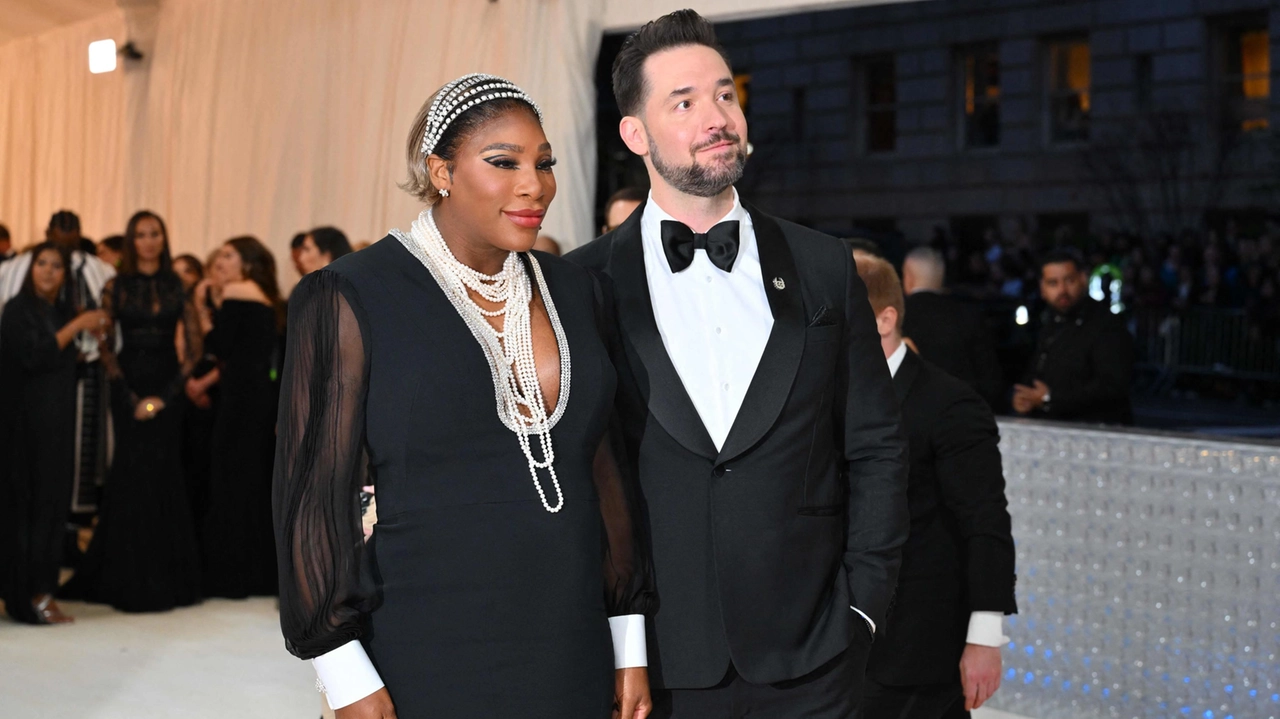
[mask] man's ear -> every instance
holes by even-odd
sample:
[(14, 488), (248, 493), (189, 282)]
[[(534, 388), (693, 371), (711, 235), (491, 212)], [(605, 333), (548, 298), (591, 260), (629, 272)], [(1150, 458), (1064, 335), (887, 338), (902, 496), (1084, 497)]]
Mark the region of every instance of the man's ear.
[(878, 333), (882, 336), (888, 336), (896, 329), (898, 321), (898, 311), (891, 305), (882, 309), (876, 316), (877, 327)]
[(620, 122), (619, 129), (620, 137), (632, 153), (642, 157), (648, 156), (649, 152), (648, 141), (648, 136), (643, 123), (640, 119), (634, 116), (626, 116)]

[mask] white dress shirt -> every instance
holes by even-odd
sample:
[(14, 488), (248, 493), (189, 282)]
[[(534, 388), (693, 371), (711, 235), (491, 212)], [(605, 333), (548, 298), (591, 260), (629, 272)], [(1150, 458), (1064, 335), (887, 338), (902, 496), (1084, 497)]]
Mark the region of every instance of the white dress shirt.
[[(986, 611), (975, 611), (971, 613), (967, 634), (966, 643), (992, 647), (999, 647), (1011, 641), (1003, 632), (1003, 616), (1002, 612)], [(888, 365), (892, 376), (896, 376), (909, 348), (905, 343), (900, 343), (898, 347), (887, 359)]]
[(731, 272), (725, 272), (713, 265), (704, 250), (696, 250), (690, 267), (673, 274), (662, 247), (661, 221), (675, 219), (657, 205), (651, 195), (640, 220), (645, 268), (656, 324), (667, 352), (715, 447), (720, 450), (733, 424), (758, 365), (773, 326), (773, 318), (762, 280), (758, 246), (751, 217), (743, 208), (735, 192), (733, 206), (719, 222), (739, 221), (739, 249)]

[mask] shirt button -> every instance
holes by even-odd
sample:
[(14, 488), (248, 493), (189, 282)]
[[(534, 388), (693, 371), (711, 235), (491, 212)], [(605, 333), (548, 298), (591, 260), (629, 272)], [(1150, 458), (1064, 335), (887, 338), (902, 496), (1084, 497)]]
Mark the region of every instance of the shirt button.
[(715, 330), (716, 334), (718, 335), (722, 334), (722, 328), (718, 327), (716, 327)]
[(712, 277), (708, 275), (704, 278), (706, 283), (711, 283), (712, 281)]
[(731, 389), (729, 383), (725, 383), (724, 385), (723, 383), (723, 389), (726, 393), (727, 392)]

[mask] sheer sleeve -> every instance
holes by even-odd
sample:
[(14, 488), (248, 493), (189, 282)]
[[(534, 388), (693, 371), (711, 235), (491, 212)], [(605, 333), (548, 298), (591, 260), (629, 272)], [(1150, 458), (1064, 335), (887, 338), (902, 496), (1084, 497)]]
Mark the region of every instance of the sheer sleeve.
[(105, 284), (101, 297), (101, 308), (109, 315), (109, 319), (105, 334), (99, 342), (99, 354), (108, 379), (111, 383), (123, 385), (124, 379), (122, 370), (119, 364), (116, 349), (117, 336), (116, 329), (116, 322), (118, 303), (116, 287), (117, 279), (113, 277)]
[(306, 276), (294, 291), (289, 307), (289, 337), (282, 378), (273, 492), (273, 506), (280, 576), (280, 608), (282, 629), (289, 651), (302, 659), (316, 658), (361, 636), (361, 614), (367, 610), (372, 591), (361, 585), (359, 568), (363, 546), (359, 499), (362, 453), (365, 437), (365, 402), (368, 373), (368, 327), (353, 287), (337, 274), (322, 270)]
[[(624, 460), (629, 456), (623, 443), (623, 431), (615, 413), (597, 451), (593, 463), (593, 472), (605, 532), (604, 565), (606, 608), (610, 617), (633, 615), (652, 615), (656, 612), (658, 603), (650, 550), (636, 472)], [(609, 320), (611, 296), (593, 273), (594, 305), (597, 330), (611, 357), (617, 357), (621, 350), (615, 324)]]
[[(178, 373), (168, 385), (163, 396), (164, 401), (169, 402), (183, 394), (186, 382), (192, 375), (197, 363), (203, 356), (203, 338), (199, 332), (200, 320), (193, 300), (186, 296), (186, 292), (180, 292), (182, 313), (177, 325), (177, 346), (179, 365)], [(178, 289), (182, 289), (179, 282)]]

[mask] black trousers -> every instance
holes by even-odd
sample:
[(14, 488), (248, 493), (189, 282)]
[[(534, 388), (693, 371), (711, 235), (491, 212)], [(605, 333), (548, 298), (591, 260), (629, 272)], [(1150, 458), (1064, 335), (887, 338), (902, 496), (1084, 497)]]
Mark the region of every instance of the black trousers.
[(865, 682), (864, 699), (857, 719), (969, 719), (970, 713), (965, 711), (963, 689), (959, 683), (954, 684), (910, 686), (885, 686), (867, 678)]
[(725, 678), (716, 686), (704, 689), (654, 690), (655, 709), (651, 716), (657, 719), (854, 719), (870, 647), (860, 640), (844, 652), (808, 675), (780, 683), (763, 685), (748, 683), (731, 665)]

